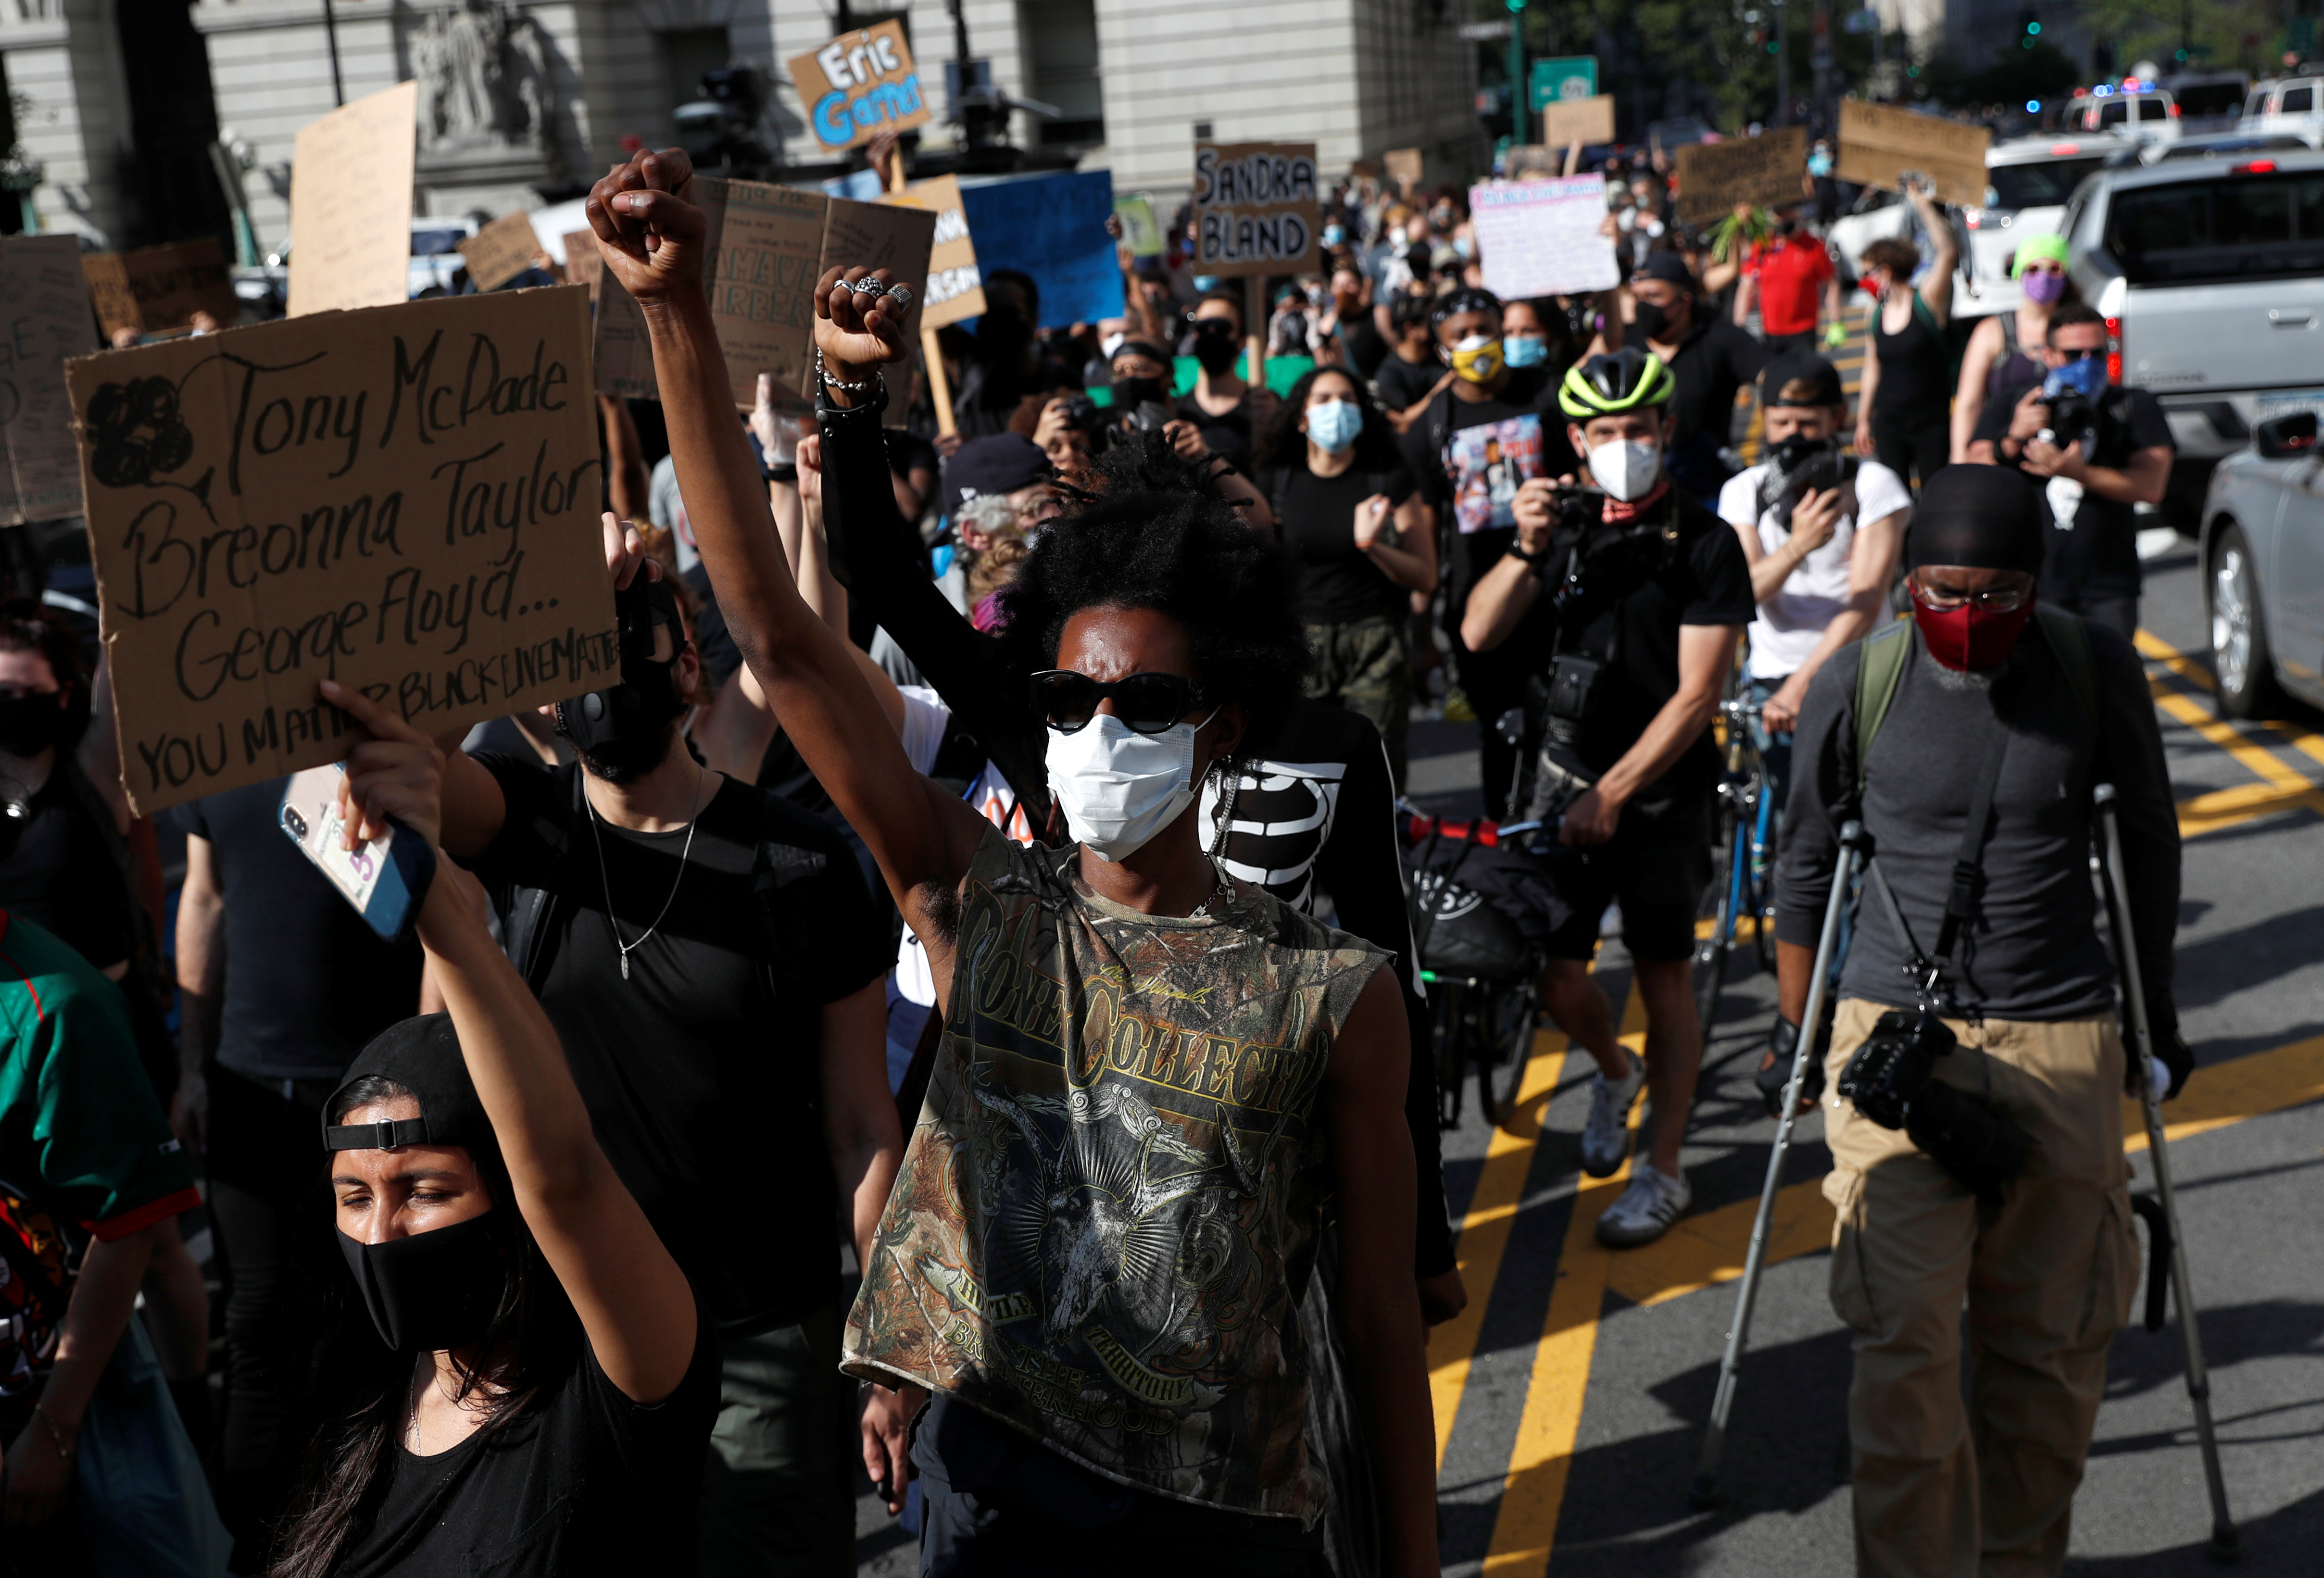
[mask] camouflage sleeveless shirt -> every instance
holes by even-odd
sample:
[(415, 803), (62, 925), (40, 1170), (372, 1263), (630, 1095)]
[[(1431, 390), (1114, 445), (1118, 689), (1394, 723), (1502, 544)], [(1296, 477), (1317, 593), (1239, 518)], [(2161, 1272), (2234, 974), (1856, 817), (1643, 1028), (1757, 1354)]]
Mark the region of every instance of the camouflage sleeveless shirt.
[(1100, 899), (1079, 883), (1072, 851), (1028, 850), (988, 831), (968, 875), (941, 1051), (848, 1325), (844, 1369), (864, 1379), (906, 1378), (980, 1408), (1087, 1468), (1144, 1490), (1239, 1511), (1314, 1520), (1326, 1496), (1305, 1444), (1308, 1361), (1297, 1321), (1331, 1172), (1320, 1096), (1333, 1038), (1385, 954), (1248, 887), (1200, 918), (1148, 918)]

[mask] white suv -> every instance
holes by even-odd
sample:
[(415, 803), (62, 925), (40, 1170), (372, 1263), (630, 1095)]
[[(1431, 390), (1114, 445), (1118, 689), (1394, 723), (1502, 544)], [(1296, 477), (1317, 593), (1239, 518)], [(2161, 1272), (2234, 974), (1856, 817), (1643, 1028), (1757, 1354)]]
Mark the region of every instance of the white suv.
[(2304, 151), (2255, 155), (2241, 161), (2180, 161), (2104, 170), (2080, 186), (2068, 206), (2063, 224), (2072, 259), (2070, 270), (2081, 295), (2107, 318), (2114, 382), (2151, 390), (2163, 405), (2179, 450), (2165, 512), (2191, 528), (2193, 509), (2218, 459), (2244, 448), (2257, 422), (2284, 411), (2324, 408), (2324, 153)]
[(2109, 132), (2144, 143), (2175, 141), (2181, 134), (2178, 107), (2170, 91), (2144, 83), (2116, 87), (2102, 84), (2091, 89), (2087, 96), (2078, 94), (2076, 120), (2079, 129), (2089, 133)]
[(2312, 146), (2324, 146), (2324, 72), (2264, 80), (2255, 84), (2246, 101), (2239, 129), (2255, 133), (2279, 133), (2298, 135)]

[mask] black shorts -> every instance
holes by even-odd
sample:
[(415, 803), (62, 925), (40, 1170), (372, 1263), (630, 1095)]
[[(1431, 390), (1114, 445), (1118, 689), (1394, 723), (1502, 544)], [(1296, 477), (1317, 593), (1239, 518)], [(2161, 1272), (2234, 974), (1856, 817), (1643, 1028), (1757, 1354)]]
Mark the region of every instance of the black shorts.
[(1587, 960), (1594, 955), (1601, 917), (1609, 903), (1620, 903), (1625, 944), (1634, 958), (1674, 962), (1692, 956), (1699, 901), (1711, 877), (1712, 793), (1707, 788), (1684, 790), (1652, 804), (1626, 806), (1609, 843), (1590, 847), (1549, 844), (1537, 854), (1508, 848), (1490, 852), (1499, 858), (1464, 862), (1456, 880), (1479, 892), (1512, 918), (1526, 940), (1554, 958)]

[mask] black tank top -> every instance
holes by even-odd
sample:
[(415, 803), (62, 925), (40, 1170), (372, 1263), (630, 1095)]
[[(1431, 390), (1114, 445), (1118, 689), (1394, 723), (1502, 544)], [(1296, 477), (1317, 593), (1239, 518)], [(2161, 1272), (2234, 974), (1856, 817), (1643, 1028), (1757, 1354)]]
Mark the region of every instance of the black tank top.
[(1883, 423), (1917, 421), (1945, 415), (1950, 396), (1950, 359), (1925, 302), (1914, 292), (1905, 327), (1893, 334), (1885, 330), (1885, 304), (1875, 310), (1874, 328), (1880, 374), (1874, 417)]

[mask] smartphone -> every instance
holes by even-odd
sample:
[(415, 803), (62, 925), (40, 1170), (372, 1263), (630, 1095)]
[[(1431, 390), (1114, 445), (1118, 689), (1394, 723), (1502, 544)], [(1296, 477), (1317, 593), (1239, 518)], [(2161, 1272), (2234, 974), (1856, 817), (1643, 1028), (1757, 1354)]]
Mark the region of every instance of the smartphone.
[(435, 873), (436, 855), (424, 841), (392, 818), (387, 832), (350, 850), (342, 847), (343, 821), (338, 808), (338, 792), (345, 768), (336, 764), (301, 771), (290, 777), (278, 814), (281, 828), (332, 882), (377, 935), (392, 943), (409, 935)]

